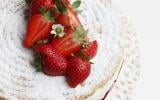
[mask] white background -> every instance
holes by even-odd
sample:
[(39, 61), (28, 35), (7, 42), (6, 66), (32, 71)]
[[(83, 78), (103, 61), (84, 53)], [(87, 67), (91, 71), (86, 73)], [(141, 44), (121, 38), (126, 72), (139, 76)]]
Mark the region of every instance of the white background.
[(119, 7), (128, 15), (133, 22), (136, 30), (137, 30), (139, 40), (140, 44), (141, 54), (141, 63), (142, 67), (141, 70), (141, 74), (140, 79), (137, 85), (133, 95), (132, 100), (160, 100), (160, 0), (115, 0), (116, 3), (118, 3)]

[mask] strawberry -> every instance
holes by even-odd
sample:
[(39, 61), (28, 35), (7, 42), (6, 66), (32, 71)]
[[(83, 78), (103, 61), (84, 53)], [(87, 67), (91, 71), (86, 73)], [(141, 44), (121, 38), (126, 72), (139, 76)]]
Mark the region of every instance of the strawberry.
[(70, 20), (69, 16), (62, 14), (60, 14), (57, 18), (57, 23), (58, 23), (64, 26), (69, 26)]
[(43, 70), (45, 74), (52, 76), (60, 76), (65, 75), (67, 66), (67, 60), (57, 51), (49, 44), (41, 44), (37, 46), (36, 47), (36, 51), (42, 55)]
[(48, 15), (49, 12), (48, 11), (45, 15), (44, 13), (44, 16), (40, 14), (37, 14), (31, 17), (28, 23), (26, 37), (24, 42), (24, 46), (28, 48), (32, 46), (33, 44), (39, 40), (48, 38), (50, 34), (51, 28), (53, 24), (53, 22), (51, 21), (49, 16)]
[(66, 71), (67, 75), (67, 81), (70, 87), (74, 88), (79, 84), (85, 81), (89, 75), (91, 70), (91, 66), (89, 62), (85, 61), (80, 58), (76, 57), (71, 57), (68, 62), (67, 73)]
[(71, 6), (67, 7), (67, 14), (69, 17), (69, 26), (70, 26), (74, 29), (78, 27), (80, 25), (81, 25), (80, 21), (77, 15), (77, 14)]
[(32, 0), (30, 4), (30, 11), (32, 15), (37, 14), (41, 13), (40, 12), (39, 10), (42, 8), (46, 10), (51, 10), (49, 9), (53, 8), (54, 4), (53, 0)]
[(51, 43), (51, 45), (59, 51), (63, 56), (67, 57), (71, 55), (73, 53), (77, 53), (82, 47), (83, 40), (84, 40), (86, 35), (86, 31), (85, 30), (84, 31), (82, 27), (78, 27), (74, 33), (72, 30), (73, 29), (66, 29), (66, 33), (67, 32), (64, 37), (60, 38), (54, 39), (53, 40)]
[(64, 32), (68, 34), (73, 33), (74, 32), (72, 28), (70, 27), (65, 27)]
[(97, 53), (98, 45), (98, 44), (96, 40), (95, 40), (89, 44), (88, 45), (85, 49), (82, 50), (82, 57), (89, 60), (93, 58), (93, 56), (94, 58)]
[(72, 8), (68, 7), (67, 10), (67, 14), (60, 14), (57, 18), (57, 23), (62, 24), (64, 26), (70, 26), (74, 29), (80, 25), (81, 25), (76, 13), (74, 11)]
[(65, 26), (69, 26), (73, 28), (74, 29), (75, 29), (80, 25), (81, 25), (80, 21), (75, 11), (70, 4), (68, 0), (55, 0), (55, 5), (56, 5), (58, 9), (61, 13), (57, 18), (57, 23), (61, 24)]
[(63, 56), (67, 57), (71, 55), (71, 53), (75, 53), (79, 51), (81, 48), (81, 43), (78, 41), (74, 39), (74, 34), (72, 33), (66, 33), (66, 35), (65, 36), (61, 38), (55, 39), (51, 42), (52, 46), (58, 50)]

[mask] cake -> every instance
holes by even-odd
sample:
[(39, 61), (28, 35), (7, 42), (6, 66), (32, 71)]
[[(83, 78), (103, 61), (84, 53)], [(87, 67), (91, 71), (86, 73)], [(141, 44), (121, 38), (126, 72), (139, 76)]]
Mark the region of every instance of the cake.
[(41, 99), (50, 100), (81, 100), (85, 99), (96, 100), (102, 99), (105, 92), (101, 94), (97, 93), (98, 89), (104, 88), (103, 85), (107, 84), (106, 92), (113, 82), (115, 78), (116, 73), (120, 69), (119, 65), (121, 65), (123, 57), (123, 50), (117, 42), (120, 38), (115, 35), (118, 34), (120, 25), (119, 20), (119, 16), (117, 16), (115, 12), (110, 9), (109, 1), (101, 0), (95, 0), (94, 2), (91, 0), (82, 0), (82, 3), (80, 7), (83, 11), (82, 13), (78, 15), (78, 16), (84, 27), (88, 29), (88, 35), (91, 40), (97, 40), (99, 46), (96, 57), (92, 60), (93, 63), (90, 76), (86, 80), (86, 81), (79, 85), (75, 88), (70, 88), (66, 82), (65, 78), (62, 76), (51, 77), (53, 76), (47, 76), (42, 73), (36, 72), (32, 64), (33, 62), (33, 51), (28, 49), (24, 48), (22, 44), (26, 30), (26, 26), (28, 19), (26, 18), (27, 12), (26, 13), (27, 8), (26, 4), (24, 0), (5, 0), (3, 5), (0, 11), (4, 14), (0, 18), (0, 24), (5, 24), (2, 30), (0, 30), (2, 34), (0, 38), (0, 44), (1, 48), (0, 53), (1, 54), (0, 61), (0, 84), (0, 96), (7, 99), (32, 100), (37, 100)]

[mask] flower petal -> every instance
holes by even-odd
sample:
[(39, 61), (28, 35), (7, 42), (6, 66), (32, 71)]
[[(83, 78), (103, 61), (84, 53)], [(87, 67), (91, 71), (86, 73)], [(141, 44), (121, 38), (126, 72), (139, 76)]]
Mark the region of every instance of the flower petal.
[(52, 29), (51, 34), (55, 34), (56, 35), (57, 34), (55, 30), (53, 30)]

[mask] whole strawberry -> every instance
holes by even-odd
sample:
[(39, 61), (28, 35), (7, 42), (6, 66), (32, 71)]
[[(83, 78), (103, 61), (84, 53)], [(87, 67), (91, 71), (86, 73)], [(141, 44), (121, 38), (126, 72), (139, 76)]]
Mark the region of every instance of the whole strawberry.
[(95, 57), (97, 53), (98, 48), (98, 44), (96, 40), (94, 40), (94, 41), (88, 44), (89, 43), (82, 45), (84, 49), (81, 49), (76, 55), (81, 58), (88, 61)]
[(67, 66), (67, 60), (57, 51), (49, 44), (41, 44), (36, 47), (36, 51), (42, 55), (43, 70), (45, 74), (52, 76), (60, 76), (65, 75)]
[(91, 66), (89, 62), (85, 61), (80, 58), (76, 57), (71, 57), (69, 60), (67, 70), (67, 80), (70, 87), (74, 88), (79, 84), (86, 80), (86, 79), (89, 75), (91, 70)]
[(94, 57), (95, 57), (96, 53), (97, 55), (98, 44), (96, 40), (95, 40), (89, 44), (83, 51), (83, 56), (87, 58), (87, 57), (91, 59)]
[(37, 14), (41, 13), (40, 12), (40, 8), (41, 10), (42, 8), (46, 10), (49, 10), (53, 8), (54, 4), (53, 0), (31, 0), (30, 7), (30, 11), (32, 15)]

